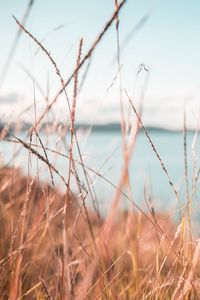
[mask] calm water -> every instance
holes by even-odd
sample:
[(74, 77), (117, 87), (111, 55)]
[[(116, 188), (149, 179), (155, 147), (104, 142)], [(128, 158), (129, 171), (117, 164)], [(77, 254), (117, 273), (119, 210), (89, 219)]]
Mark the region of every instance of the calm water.
[[(138, 135), (129, 168), (130, 179), (132, 192), (132, 199), (138, 203), (141, 207), (145, 208), (144, 193), (144, 189), (148, 195), (152, 197), (154, 205), (157, 209), (166, 209), (164, 210), (174, 209), (176, 205), (176, 201), (172, 190), (156, 156), (143, 132)], [(119, 181), (123, 165), (123, 161), (120, 132), (95, 132), (87, 136), (80, 134), (79, 141), (85, 164), (95, 170), (99, 172), (117, 186)], [(184, 165), (183, 137), (181, 132), (154, 131), (150, 131), (150, 135), (167, 169), (169, 174), (179, 193), (183, 204), (185, 200)], [(24, 174), (28, 172), (28, 167), (33, 176), (39, 174), (40, 178), (50, 181), (49, 170), (33, 155), (29, 156), (26, 149), (21, 149), (17, 156), (13, 158), (13, 154), (19, 146), (6, 142), (0, 142), (0, 149), (4, 162), (23, 167)], [(92, 185), (102, 210), (105, 211), (110, 205), (115, 189), (104, 180), (93, 173), (89, 172), (90, 178), (93, 183)], [(41, 136), (43, 143), (50, 148), (57, 150), (65, 154), (67, 153), (63, 143), (59, 141), (56, 135), (47, 135), (43, 133)], [(57, 168), (66, 179), (68, 162), (64, 157), (48, 152), (49, 161)], [(191, 189), (193, 169), (192, 148), (194, 133), (189, 132), (187, 138), (188, 164), (190, 191)], [(54, 178), (55, 183), (64, 191), (65, 185), (55, 173)], [(198, 218), (198, 195), (194, 200), (194, 210), (193, 214)], [(79, 166), (79, 175), (83, 185), (86, 185), (83, 173)], [(127, 207), (128, 203), (126, 199), (122, 198), (122, 205)], [(199, 157), (200, 145), (198, 141), (197, 148), (197, 158)], [(21, 138), (25, 139), (25, 134), (21, 134)], [(75, 148), (76, 157), (78, 158), (77, 152)], [(125, 187), (124, 192), (128, 193)], [(39, 152), (44, 155), (42, 150)], [(198, 159), (197, 166), (199, 166)]]

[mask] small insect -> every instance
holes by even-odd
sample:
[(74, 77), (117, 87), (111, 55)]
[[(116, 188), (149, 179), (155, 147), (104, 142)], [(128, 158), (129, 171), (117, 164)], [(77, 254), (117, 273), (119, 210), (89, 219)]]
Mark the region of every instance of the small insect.
[(137, 73), (138, 74), (143, 70), (145, 70), (147, 73), (149, 71), (146, 67), (144, 63), (142, 63), (139, 65), (139, 69)]

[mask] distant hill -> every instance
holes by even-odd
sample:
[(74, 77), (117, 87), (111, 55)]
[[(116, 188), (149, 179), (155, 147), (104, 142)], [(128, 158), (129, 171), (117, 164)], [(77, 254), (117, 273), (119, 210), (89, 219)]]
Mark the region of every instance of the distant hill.
[[(92, 130), (94, 132), (119, 132), (121, 131), (121, 127), (119, 123), (110, 123), (108, 124), (96, 124), (92, 125)], [(12, 132), (16, 131), (15, 130), (15, 128), (20, 128), (21, 131), (26, 131), (30, 129), (31, 128), (31, 124), (26, 122), (22, 123), (20, 125), (15, 123), (10, 124), (9, 129)], [(181, 132), (182, 130), (166, 128), (156, 127), (150, 126), (146, 126), (146, 129), (150, 132), (156, 132)], [(83, 123), (79, 123), (75, 125), (76, 130), (78, 129), (89, 130), (91, 127), (91, 125), (89, 124)], [(50, 123), (43, 123), (42, 128), (43, 130), (47, 126), (51, 127), (53, 124), (55, 128), (55, 126), (54, 124), (49, 122)], [(4, 127), (7, 124), (5, 124), (1, 122), (0, 125), (0, 133)], [(61, 126), (65, 127), (67, 125), (62, 123), (59, 123), (55, 125), (57, 126)], [(140, 128), (141, 131), (144, 131), (142, 130), (144, 129)], [(192, 130), (187, 130), (190, 131), (194, 131)]]
[[(121, 125), (118, 123), (111, 123), (109, 124), (94, 124), (92, 127), (92, 131), (95, 132), (120, 132), (121, 130)], [(151, 126), (146, 126), (146, 129), (151, 132), (155, 131), (158, 132), (180, 132), (183, 130), (175, 130), (168, 128), (155, 127)], [(77, 124), (76, 126), (77, 130), (78, 128), (85, 129), (85, 130), (89, 129), (91, 125), (87, 124)], [(144, 131), (142, 130), (144, 129), (140, 128), (141, 131)]]

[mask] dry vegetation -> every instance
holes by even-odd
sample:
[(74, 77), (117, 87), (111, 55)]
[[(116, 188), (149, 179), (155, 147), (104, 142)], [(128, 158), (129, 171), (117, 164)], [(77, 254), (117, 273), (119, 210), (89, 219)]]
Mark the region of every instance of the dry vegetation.
[[(66, 197), (47, 185), (38, 184), (36, 179), (23, 177), (18, 169), (6, 168), (1, 167), (0, 172), (1, 225), (0, 238), (1, 247), (0, 254), (1, 277), (0, 291), (1, 299), (68, 299), (178, 299), (182, 299), (182, 293), (188, 294), (188, 299), (196, 299), (200, 296), (198, 290), (197, 267), (199, 251), (199, 244), (188, 244), (182, 235), (184, 230), (180, 227), (176, 228), (170, 221), (170, 217), (162, 214), (154, 215), (147, 215), (158, 228), (154, 227), (141, 213), (119, 213), (113, 221), (111, 228), (106, 220), (100, 220), (90, 212), (89, 217), (93, 232), (94, 240), (91, 236), (87, 218), (74, 198), (70, 198), (67, 205), (66, 214), (64, 214)], [(66, 217), (67, 253), (68, 264), (66, 273), (63, 258), (63, 225)]]
[[(52, 185), (39, 182), (39, 178), (24, 176), (19, 169), (1, 166), (0, 173), (0, 299), (143, 299), (200, 299), (199, 263), (200, 241), (194, 239), (191, 231), (190, 220), (190, 208), (193, 197), (188, 195), (187, 204), (181, 211), (181, 217), (178, 225), (173, 223), (170, 216), (166, 214), (156, 213), (153, 208), (149, 206), (149, 213), (145, 212), (123, 191), (129, 187), (129, 175), (128, 170), (139, 128), (143, 127), (147, 139), (161, 165), (161, 169), (165, 174), (174, 193), (175, 199), (179, 202), (179, 195), (171, 180), (167, 170), (141, 119), (142, 115), (142, 105), (137, 111), (126, 90), (125, 95), (130, 103), (130, 108), (136, 116), (136, 121), (128, 133), (132, 138), (131, 143), (126, 144), (127, 124), (123, 111), (122, 95), (120, 95), (121, 107), (121, 122), (124, 157), (124, 167), (120, 175), (119, 185), (115, 187), (115, 193), (111, 210), (106, 218), (101, 218), (86, 205), (86, 200), (88, 196), (94, 200), (87, 168), (84, 164), (75, 128), (76, 106), (76, 101), (78, 90), (78, 74), (84, 64), (92, 56), (94, 51), (112, 24), (116, 23), (116, 30), (118, 57), (118, 72), (120, 77), (119, 21), (118, 13), (126, 1), (121, 2), (115, 1), (116, 9), (86, 54), (82, 56), (82, 38), (79, 45), (77, 59), (74, 71), (65, 82), (54, 59), (41, 43), (15, 18), (21, 32), (28, 35), (49, 59), (61, 83), (61, 87), (53, 99), (47, 103), (46, 108), (27, 133), (27, 140), (30, 136), (30, 142), (24, 141), (12, 134), (12, 140), (19, 144), (38, 159), (48, 166), (52, 181)], [(68, 105), (68, 113), (70, 119), (68, 153), (69, 168), (66, 173), (66, 178), (62, 177), (57, 169), (49, 161), (46, 149), (39, 135), (39, 129), (42, 122), (51, 109), (61, 93), (65, 95)], [(60, 193), (53, 183), (53, 172), (60, 176), (66, 189), (65, 193)], [(127, 212), (119, 212), (118, 207), (122, 195), (128, 199), (131, 204)], [(85, 177), (86, 187), (82, 186), (76, 165), (80, 166)], [(68, 97), (67, 86), (74, 80), (73, 97), (71, 102)], [(79, 194), (74, 196), (71, 187), (71, 177), (75, 178)], [(10, 126), (6, 126), (5, 130), (1, 134), (1, 139), (5, 139)], [(38, 144), (36, 148), (32, 142), (33, 134), (37, 139)], [(192, 187), (195, 193), (198, 180), (198, 174)], [(187, 180), (187, 160), (185, 159), (185, 175)], [(184, 135), (184, 144), (186, 150), (186, 125)], [(78, 160), (74, 155), (74, 146), (78, 155)], [(93, 170), (96, 176), (103, 176)], [(187, 154), (185, 149), (185, 158)]]

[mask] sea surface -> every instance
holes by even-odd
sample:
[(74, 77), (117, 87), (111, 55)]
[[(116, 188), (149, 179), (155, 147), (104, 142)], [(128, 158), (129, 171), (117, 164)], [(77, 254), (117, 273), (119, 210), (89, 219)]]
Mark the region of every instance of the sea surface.
[[(136, 202), (140, 207), (146, 210), (148, 209), (147, 202), (150, 201), (156, 211), (164, 210), (173, 213), (177, 212), (187, 199), (186, 194), (186, 189), (184, 147), (183, 133), (159, 130), (148, 130), (151, 139), (179, 195), (180, 203), (178, 203), (168, 179), (143, 130), (137, 136), (129, 165), (129, 179), (123, 189), (123, 193), (127, 195), (129, 200), (123, 195), (119, 206), (127, 208), (132, 202)], [(100, 210), (104, 213), (109, 209), (116, 191), (114, 186), (118, 186), (121, 176), (124, 164), (122, 146), (122, 138), (119, 131), (107, 131), (89, 132), (79, 130), (77, 134), (83, 161), (86, 166), (92, 190), (99, 203)], [(49, 168), (34, 155), (22, 146), (12, 142), (1, 141), (0, 145), (1, 159), (4, 164), (21, 167), (24, 173), (36, 176), (41, 180), (51, 182), (51, 178)], [(195, 140), (195, 132), (189, 131), (187, 134), (187, 161), (188, 183), (189, 195), (192, 195), (192, 187), (193, 179), (200, 165), (199, 159), (200, 149), (199, 139)], [(43, 146), (56, 151), (65, 155), (69, 155), (67, 146), (70, 142), (70, 136), (65, 137), (62, 141), (57, 134), (48, 134), (43, 131), (40, 136)], [(68, 175), (68, 159), (60, 154), (53, 153), (48, 150), (46, 152), (49, 162), (54, 165), (61, 175), (66, 179)], [(199, 204), (199, 194), (198, 189), (193, 197), (193, 218), (200, 219)], [(87, 190), (87, 182), (80, 164), (76, 163), (80, 181), (82, 186)], [(56, 186), (63, 191), (67, 188), (58, 175), (54, 173), (53, 180)], [(38, 144), (37, 151), (46, 157), (38, 138), (34, 137), (32, 143)], [(76, 146), (74, 146), (73, 151), (75, 158), (80, 161), (80, 158)], [(77, 193), (79, 192), (72, 174), (72, 182), (73, 190)], [(28, 142), (25, 132), (16, 135), (23, 140)], [(91, 206), (91, 200), (89, 194), (86, 200)], [(127, 136), (127, 143), (131, 138)], [(88, 167), (94, 171), (89, 171)], [(94, 173), (98, 172), (101, 176)], [(109, 181), (114, 185), (110, 185)]]

